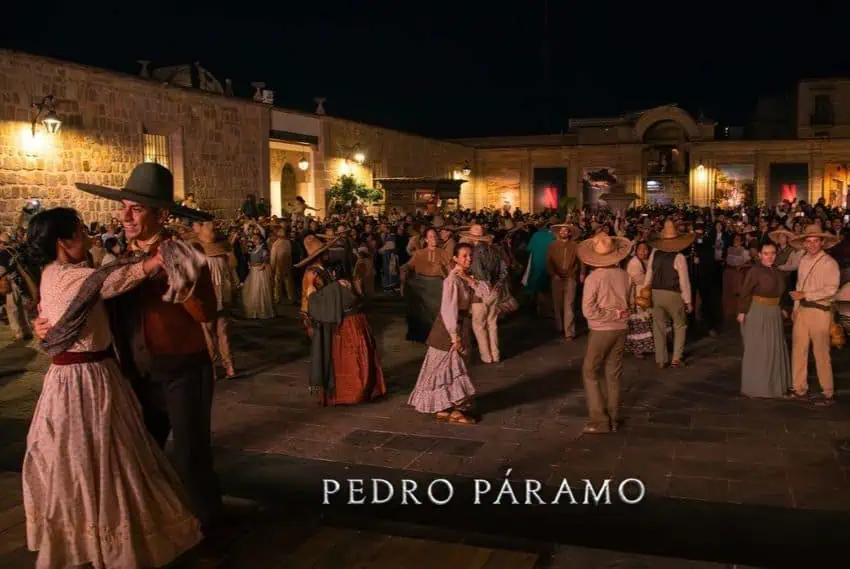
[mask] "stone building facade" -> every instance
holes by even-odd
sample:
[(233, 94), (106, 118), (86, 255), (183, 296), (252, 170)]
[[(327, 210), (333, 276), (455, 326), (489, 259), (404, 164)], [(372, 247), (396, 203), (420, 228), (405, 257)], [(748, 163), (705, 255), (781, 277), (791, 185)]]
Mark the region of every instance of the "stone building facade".
[(673, 104), (618, 117), (571, 120), (566, 135), (468, 139), (457, 141), (475, 148), (476, 193), (479, 204), (496, 207), (506, 204), (528, 211), (538, 211), (568, 199), (572, 205), (594, 205), (602, 193), (615, 184), (639, 195), (644, 203), (736, 204), (745, 201), (772, 203), (793, 198), (814, 202), (820, 199), (835, 205), (845, 205), (850, 196), (850, 80), (811, 80), (798, 83), (796, 112), (787, 117), (792, 135), (784, 138), (753, 140), (735, 139), (722, 132), (715, 138), (715, 122), (696, 118)]
[[(786, 112), (788, 121), (787, 136), (768, 140), (743, 140), (717, 133), (715, 123), (669, 105), (617, 117), (572, 119), (565, 134), (456, 140), (438, 140), (329, 116), (286, 110), (232, 96), (202, 67), (169, 68), (174, 81), (133, 76), (0, 49), (0, 227), (13, 225), (27, 200), (39, 198), (45, 206), (72, 205), (88, 219), (108, 220), (117, 205), (77, 191), (73, 183), (84, 182), (120, 187), (134, 166), (145, 159), (163, 163), (174, 172), (177, 199), (191, 192), (204, 209), (231, 217), (249, 192), (267, 198), (275, 215), (287, 210), (298, 195), (325, 215), (327, 190), (345, 173), (372, 187), (377, 178), (447, 178), (468, 180), (461, 186), (460, 208), (509, 207), (531, 212), (563, 205), (601, 204), (599, 197), (614, 186), (639, 195), (642, 202), (735, 203), (745, 200), (771, 202), (794, 198), (844, 204), (850, 184), (850, 80), (800, 81), (795, 97), (796, 113)], [(55, 96), (55, 110), (64, 123), (58, 134), (49, 135), (32, 106), (50, 95)], [(192, 88), (194, 76), (205, 78)]]
[[(268, 186), (268, 159), (269, 107), (255, 102), (174, 86), (151, 80), (7, 50), (0, 50), (0, 226), (12, 225), (28, 199), (40, 199), (45, 207), (65, 205), (77, 208), (87, 220), (107, 220), (118, 205), (76, 190), (75, 181), (121, 187), (133, 167), (146, 159), (164, 162), (174, 173), (177, 198), (192, 192), (204, 208), (220, 214), (236, 210), (247, 193), (262, 193)], [(50, 94), (55, 97), (55, 109), (63, 123), (60, 132), (49, 135), (38, 121), (33, 132), (34, 105)]]
[[(382, 177), (429, 177), (461, 179), (464, 166), (473, 164), (475, 157), (475, 149), (464, 144), (427, 138), (394, 130), (327, 116), (321, 116), (322, 128), (319, 151), (324, 165), (317, 175), (317, 185), (321, 188), (327, 188), (333, 185), (341, 175), (353, 175), (357, 180), (374, 187), (374, 179)], [(462, 186), (460, 207), (479, 207), (475, 185), (471, 182)]]

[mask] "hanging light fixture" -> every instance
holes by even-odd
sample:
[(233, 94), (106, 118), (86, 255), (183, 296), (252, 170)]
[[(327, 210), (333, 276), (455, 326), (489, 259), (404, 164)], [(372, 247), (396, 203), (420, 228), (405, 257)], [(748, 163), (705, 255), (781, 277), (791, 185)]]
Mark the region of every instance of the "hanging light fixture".
[(43, 115), (42, 123), (48, 133), (52, 135), (57, 134), (62, 125), (62, 121), (55, 111), (55, 97), (51, 95), (44, 97), (41, 103), (33, 104), (33, 108), (37, 111), (32, 123), (32, 133), (35, 137), (38, 120)]
[(472, 172), (471, 166), (469, 162), (467, 162), (469, 161), (465, 162), (464, 166), (461, 172), (466, 177), (470, 176)]
[(304, 171), (308, 170), (309, 166), (309, 162), (307, 161), (306, 157), (302, 156), (298, 163), (298, 166), (300, 170)]

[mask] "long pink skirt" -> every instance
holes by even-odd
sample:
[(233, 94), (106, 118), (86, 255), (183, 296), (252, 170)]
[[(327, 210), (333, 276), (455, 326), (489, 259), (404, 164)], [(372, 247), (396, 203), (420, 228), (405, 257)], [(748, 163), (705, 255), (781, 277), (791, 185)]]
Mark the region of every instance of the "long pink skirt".
[(90, 563), (97, 569), (138, 569), (165, 565), (196, 545), (201, 539), (199, 523), (189, 510), (180, 482), (167, 459), (146, 431), (138, 402), (129, 384), (122, 376), (113, 359), (102, 362), (55, 366), (48, 370), (29, 431), (23, 469), (23, 492), (29, 550), (38, 551), (37, 569), (60, 569)]

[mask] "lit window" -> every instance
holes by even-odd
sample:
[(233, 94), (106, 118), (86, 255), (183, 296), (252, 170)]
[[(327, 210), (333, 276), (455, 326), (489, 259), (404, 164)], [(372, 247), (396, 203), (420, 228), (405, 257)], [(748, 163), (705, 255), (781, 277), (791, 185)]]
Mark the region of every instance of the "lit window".
[(159, 164), (170, 169), (169, 158), (169, 141), (167, 136), (163, 135), (144, 133), (144, 162), (151, 162)]

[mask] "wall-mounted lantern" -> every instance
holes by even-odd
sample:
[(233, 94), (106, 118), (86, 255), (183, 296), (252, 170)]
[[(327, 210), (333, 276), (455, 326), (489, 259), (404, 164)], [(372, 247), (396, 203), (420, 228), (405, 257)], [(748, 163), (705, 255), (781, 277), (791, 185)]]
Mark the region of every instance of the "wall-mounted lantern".
[(361, 151), (357, 152), (352, 156), (357, 163), (362, 165), (365, 161), (365, 154)]
[(36, 136), (36, 130), (39, 118), (43, 117), (41, 121), (44, 126), (47, 133), (52, 135), (58, 133), (62, 125), (62, 121), (57, 114), (55, 110), (55, 97), (50, 95), (43, 98), (42, 103), (34, 103), (33, 107), (36, 111), (36, 115), (33, 120), (32, 125), (32, 135)]
[(303, 171), (304, 171), (308, 170), (309, 166), (309, 162), (307, 161), (306, 157), (302, 156), (298, 163), (298, 168)]
[(463, 176), (467, 177), (471, 175), (472, 171), (470, 163), (467, 160), (464, 165), (461, 171), (463, 175)]

